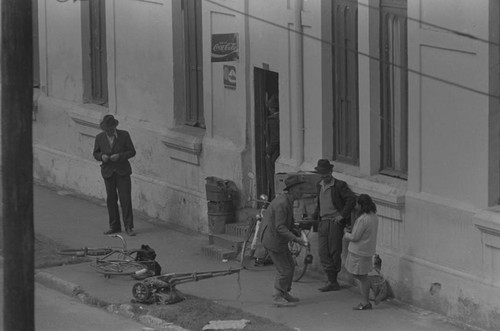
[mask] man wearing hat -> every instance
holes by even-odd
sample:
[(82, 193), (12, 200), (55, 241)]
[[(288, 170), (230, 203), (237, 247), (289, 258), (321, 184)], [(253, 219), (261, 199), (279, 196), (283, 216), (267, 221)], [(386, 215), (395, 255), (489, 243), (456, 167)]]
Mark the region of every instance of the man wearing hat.
[(292, 231), (293, 225), (293, 205), (294, 201), (299, 199), (303, 196), (308, 184), (297, 175), (292, 175), (285, 179), (284, 193), (278, 196), (272, 201), (264, 214), (261, 237), (262, 243), (271, 258), (276, 269), (276, 273), (274, 285), (273, 304), (277, 306), (293, 306), (300, 300), (288, 294), (290, 293), (295, 265), (290, 251), (288, 245), (289, 241), (294, 241), (306, 247), (306, 243), (301, 237), (297, 237)]
[(320, 159), (315, 168), (316, 172), (321, 175), (321, 180), (318, 185), (318, 191), (317, 206), (311, 218), (319, 220), (318, 229), (318, 253), (322, 267), (327, 276), (328, 280), (327, 284), (319, 289), (322, 292), (335, 291), (341, 290), (337, 280), (337, 276), (341, 269), (341, 257), (344, 228), (350, 225), (351, 221), (351, 213), (356, 203), (356, 196), (344, 181), (337, 179), (332, 176), (333, 166), (327, 159)]
[(101, 162), (101, 173), (105, 183), (107, 198), (106, 200), (109, 218), (109, 229), (103, 233), (107, 235), (121, 232), (121, 228), (120, 215), (117, 202), (119, 198), (122, 211), (123, 221), (126, 233), (130, 236), (135, 236), (133, 221), (133, 216), (131, 198), (131, 166), (128, 160), (136, 155), (135, 149), (130, 136), (127, 131), (115, 129), (119, 122), (110, 114), (106, 114), (99, 125), (103, 131), (96, 136), (93, 153), (94, 158)]

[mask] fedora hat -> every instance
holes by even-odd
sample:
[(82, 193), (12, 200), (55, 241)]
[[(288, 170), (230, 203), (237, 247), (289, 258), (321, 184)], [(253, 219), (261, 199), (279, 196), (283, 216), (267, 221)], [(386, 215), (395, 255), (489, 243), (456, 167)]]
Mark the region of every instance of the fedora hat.
[(114, 128), (118, 125), (119, 121), (115, 119), (113, 115), (109, 114), (108, 114), (104, 116), (100, 124), (100, 126), (102, 130), (106, 130)]
[(318, 162), (316, 167), (315, 168), (316, 172), (320, 174), (326, 174), (332, 171), (333, 167), (334, 167), (333, 164), (331, 164), (329, 160), (325, 159), (320, 159)]
[(297, 175), (291, 175), (285, 179), (284, 184), (285, 182), (285, 186), (284, 190), (288, 190), (293, 187), (307, 182), (303, 180)]

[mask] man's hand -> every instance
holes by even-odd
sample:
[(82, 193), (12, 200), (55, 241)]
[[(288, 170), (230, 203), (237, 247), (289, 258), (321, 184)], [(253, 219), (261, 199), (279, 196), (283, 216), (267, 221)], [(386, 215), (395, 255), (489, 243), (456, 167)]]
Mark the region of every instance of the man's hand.
[(118, 161), (119, 157), (119, 154), (114, 154), (110, 156), (111, 160), (112, 161)]
[(309, 243), (301, 238), (297, 238), (294, 240), (302, 246), (306, 247), (310, 244)]
[(101, 157), (103, 162), (108, 162), (109, 160), (109, 155), (105, 154), (101, 154), (103, 155)]
[(336, 225), (342, 225), (341, 221), (343, 220), (343, 217), (339, 215), (340, 216), (335, 216), (334, 219)]

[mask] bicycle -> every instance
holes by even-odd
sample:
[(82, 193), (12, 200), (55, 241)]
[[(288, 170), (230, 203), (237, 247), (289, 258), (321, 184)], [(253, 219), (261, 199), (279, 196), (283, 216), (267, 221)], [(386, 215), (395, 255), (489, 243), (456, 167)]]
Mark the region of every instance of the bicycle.
[(309, 265), (313, 263), (313, 256), (311, 253), (311, 246), (308, 239), (309, 234), (313, 226), (314, 220), (295, 220), (294, 225), (298, 233), (300, 230), (300, 235), (307, 244), (304, 246), (296, 242), (289, 242), (289, 249), (292, 255), (295, 265), (293, 279), (294, 282), (298, 282), (305, 274), (307, 270)]
[(240, 263), (242, 268), (247, 269), (255, 259), (254, 257), (257, 245), (259, 232), (260, 232), (260, 227), (264, 213), (270, 203), (268, 200), (268, 195), (263, 194), (258, 197), (260, 198), (253, 201), (262, 204), (258, 214), (255, 217), (249, 225), (240, 253)]
[[(300, 220), (298, 221), (294, 221), (294, 226), (297, 230), (297, 232), (307, 244), (305, 247), (296, 242), (290, 242), (289, 247), (295, 266), (293, 280), (295, 282), (299, 281), (305, 274), (309, 265), (313, 260), (313, 256), (311, 253), (311, 248), (308, 240), (308, 236), (311, 231), (314, 220)], [(251, 222), (247, 231), (245, 239), (243, 243), (240, 255), (240, 260), (242, 268), (247, 269), (252, 265), (257, 244), (261, 224), (264, 213), (270, 203), (266, 195), (261, 195), (256, 201), (263, 204), (259, 212), (256, 216), (253, 222)]]
[(107, 237), (119, 238), (122, 242), (122, 248), (116, 248), (111, 247), (101, 248), (93, 248), (85, 247), (78, 249), (65, 249), (57, 251), (61, 255), (67, 255), (77, 257), (82, 257), (91, 256), (97, 258), (90, 265), (96, 272), (104, 274), (105, 278), (110, 278), (112, 276), (121, 275), (125, 276), (130, 275), (137, 277), (141, 277), (150, 274), (154, 268), (155, 260), (145, 261), (137, 261), (137, 254), (140, 250), (139, 249), (129, 250), (128, 251), (125, 239), (120, 235), (115, 234)]

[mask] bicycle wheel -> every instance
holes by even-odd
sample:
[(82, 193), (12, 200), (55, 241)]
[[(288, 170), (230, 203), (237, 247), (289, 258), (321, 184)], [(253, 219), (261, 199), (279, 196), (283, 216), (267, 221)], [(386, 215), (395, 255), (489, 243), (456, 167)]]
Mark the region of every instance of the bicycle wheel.
[(113, 250), (110, 248), (93, 248), (83, 247), (85, 248), (75, 249), (63, 249), (58, 251), (58, 254), (61, 255), (72, 256), (76, 257), (95, 256), (102, 256), (110, 253)]
[(105, 276), (122, 275), (124, 276), (129, 275), (139, 274), (140, 272), (147, 271), (147, 267), (143, 264), (134, 261), (120, 260), (96, 260), (96, 262), (91, 265), (96, 271), (105, 275)]
[(306, 272), (308, 268), (309, 263), (306, 263), (306, 259), (309, 254), (308, 249), (295, 242), (292, 242), (288, 245), (293, 258), (295, 265), (293, 279), (294, 282), (298, 282), (302, 278)]
[(242, 268), (248, 268), (253, 260), (253, 253), (251, 249), (251, 245), (254, 235), (257, 221), (255, 219), (250, 222), (249, 227), (246, 234), (244, 242), (243, 242), (240, 254), (240, 264)]

